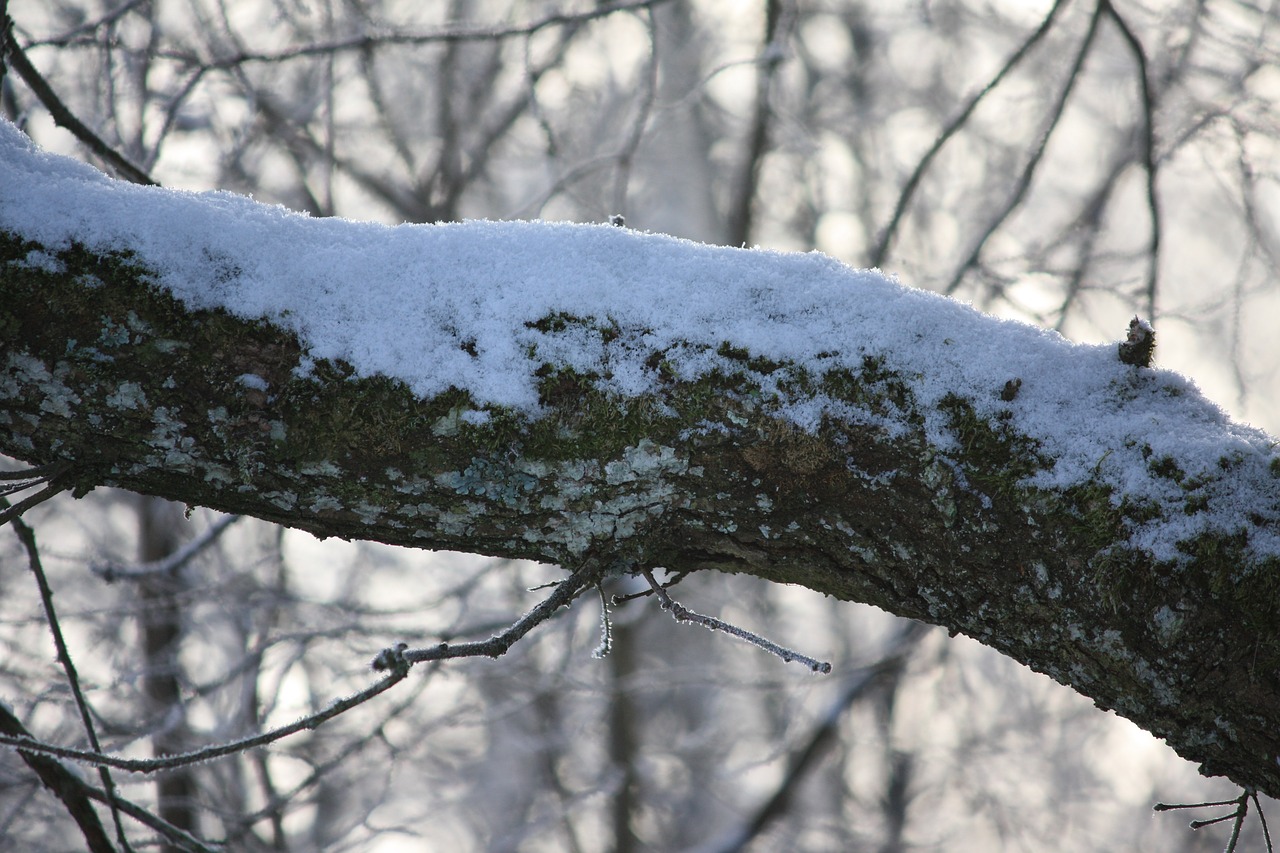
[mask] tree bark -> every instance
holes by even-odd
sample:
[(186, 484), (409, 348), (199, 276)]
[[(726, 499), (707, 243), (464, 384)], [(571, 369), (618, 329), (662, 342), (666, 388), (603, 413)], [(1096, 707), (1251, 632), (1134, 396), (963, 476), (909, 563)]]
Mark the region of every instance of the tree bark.
[[(686, 381), (658, 370), (661, 387), (644, 397), (617, 397), (566, 366), (548, 363), (539, 371), (540, 417), (498, 409), (481, 425), (462, 416), (474, 406), (464, 391), (418, 399), (398, 380), (356, 376), (348, 364), (321, 361), (302, 376), (300, 341), (264, 320), (246, 321), (218, 311), (190, 310), (154, 284), (148, 270), (127, 255), (39, 245), (0, 230), (0, 452), (32, 464), (69, 463), (65, 479), (79, 495), (101, 484), (273, 521), (316, 534), (526, 559), (619, 573), (654, 567), (746, 573), (865, 603), (972, 636), (1128, 717), (1213, 774), (1280, 796), (1280, 636), (1276, 609), (1280, 558), (1256, 544), (1280, 541), (1280, 463), (1272, 459), (1276, 499), (1249, 510), (1239, 534), (1203, 533), (1182, 544), (1185, 560), (1163, 563), (1130, 541), (1131, 523), (1144, 512), (1192, 512), (1190, 495), (1185, 508), (1117, 505), (1103, 483), (1036, 489), (1025, 478), (1054, 460), (1003, 421), (975, 416), (973, 401), (951, 396), (939, 405), (957, 441), (945, 448), (931, 443), (906, 382), (875, 359), (822, 376), (732, 350), (743, 370)], [(897, 431), (828, 417), (810, 434), (771, 408), (760, 380), (765, 375), (800, 393), (820, 394), (899, 420)], [(1238, 476), (1224, 429), (1221, 481)], [(1177, 476), (1179, 460), (1161, 460), (1151, 476)], [(56, 263), (31, 264), (32, 251)]]

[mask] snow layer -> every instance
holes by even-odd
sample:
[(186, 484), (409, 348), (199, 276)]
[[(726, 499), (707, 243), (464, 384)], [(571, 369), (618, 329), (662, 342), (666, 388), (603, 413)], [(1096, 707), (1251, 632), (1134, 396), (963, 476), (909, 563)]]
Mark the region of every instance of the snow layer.
[[(453, 386), (467, 391), (478, 405), (514, 407), (538, 416), (535, 371), (542, 361), (560, 359), (584, 371), (607, 374), (613, 390), (630, 396), (646, 391), (655, 376), (645, 360), (658, 350), (677, 371), (691, 378), (726, 363), (714, 351), (722, 343), (821, 372), (836, 366), (858, 368), (869, 354), (907, 381), (926, 415), (948, 393), (966, 397), (983, 416), (1007, 408), (1014, 428), (1040, 442), (1057, 463), (1038, 477), (1041, 485), (1063, 487), (1099, 478), (1116, 489), (1114, 498), (1184, 505), (1185, 485), (1153, 473), (1151, 460), (1175, 459), (1182, 482), (1217, 479), (1230, 463), (1235, 494), (1207, 494), (1214, 512), (1172, 512), (1134, 532), (1135, 541), (1165, 560), (1177, 557), (1173, 543), (1202, 529), (1235, 530), (1249, 511), (1280, 515), (1276, 478), (1269, 469), (1277, 443), (1263, 432), (1233, 422), (1182, 376), (1120, 364), (1115, 346), (1080, 345), (1030, 325), (990, 317), (948, 298), (903, 286), (876, 271), (853, 270), (825, 256), (715, 247), (606, 225), (503, 222), (395, 226), (315, 219), (225, 192), (194, 193), (139, 187), (112, 180), (87, 165), (41, 152), (14, 126), (0, 120), (0, 227), (55, 249), (74, 239), (96, 250), (129, 250), (157, 272), (159, 283), (193, 308), (221, 307), (244, 318), (264, 317), (296, 333), (314, 358), (346, 359), (361, 374), (401, 378), (419, 395), (432, 396)], [(553, 335), (527, 326), (559, 312), (613, 322), (623, 335), (610, 343), (581, 325)], [(802, 425), (814, 426), (823, 413), (859, 417), (820, 400), (794, 403), (787, 413)], [(944, 448), (951, 442), (940, 415), (927, 420), (929, 437)], [(1253, 530), (1252, 547), (1280, 553), (1280, 544)], [(1015, 401), (1001, 401), (999, 391), (1014, 377), (1022, 380)], [(52, 260), (42, 255), (25, 262), (44, 265)]]

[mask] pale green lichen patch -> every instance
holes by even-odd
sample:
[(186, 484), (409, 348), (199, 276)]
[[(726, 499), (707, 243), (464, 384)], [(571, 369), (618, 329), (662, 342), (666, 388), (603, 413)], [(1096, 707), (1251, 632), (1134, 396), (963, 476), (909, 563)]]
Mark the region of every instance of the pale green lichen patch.
[(1161, 605), (1153, 615), (1152, 619), (1156, 637), (1162, 645), (1168, 646), (1177, 641), (1181, 634), (1184, 618), (1181, 614), (1168, 605)]
[(3, 380), (0, 384), (0, 396), (15, 398), (33, 386), (41, 396), (40, 409), (49, 414), (66, 417), (72, 417), (73, 409), (81, 403), (81, 397), (71, 389), (65, 380), (68, 371), (64, 368), (51, 371), (43, 361), (21, 352), (12, 352), (7, 355)]

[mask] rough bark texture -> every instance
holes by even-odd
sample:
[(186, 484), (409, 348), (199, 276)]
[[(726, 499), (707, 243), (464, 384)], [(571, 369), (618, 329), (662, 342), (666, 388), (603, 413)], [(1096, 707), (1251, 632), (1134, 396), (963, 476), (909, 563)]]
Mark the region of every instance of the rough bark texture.
[[(105, 484), (335, 536), (626, 571), (645, 567), (742, 572), (862, 602), (968, 634), (1080, 691), (1165, 739), (1186, 758), (1273, 796), (1280, 795), (1280, 641), (1277, 637), (1277, 558), (1248, 557), (1242, 542), (1209, 535), (1194, 543), (1188, 562), (1174, 569), (1127, 545), (1126, 512), (1150, 511), (1114, 506), (1103, 485), (1052, 491), (1029, 489), (1022, 480), (1050, 460), (1001, 421), (978, 419), (964, 398), (943, 403), (960, 448), (944, 452), (927, 442), (907, 387), (875, 360), (819, 377), (741, 352), (742, 373), (667, 383), (649, 398), (610, 398), (585, 377), (551, 363), (540, 370), (544, 417), (499, 412), (479, 427), (462, 418), (471, 401), (461, 391), (421, 400), (390, 379), (354, 378), (343, 364), (323, 363), (306, 379), (297, 375), (300, 344), (278, 328), (213, 312), (190, 312), (154, 286), (128, 258), (38, 246), (0, 235), (0, 451), (32, 464), (69, 462), (68, 479), (80, 493)], [(892, 441), (882, 430), (829, 419), (812, 435), (776, 416), (751, 376), (778, 375), (793, 394), (822, 392), (865, 409), (907, 412), (907, 433)], [(24, 263), (33, 249), (60, 260), (56, 273)], [(246, 373), (266, 379), (267, 391), (244, 382)]]

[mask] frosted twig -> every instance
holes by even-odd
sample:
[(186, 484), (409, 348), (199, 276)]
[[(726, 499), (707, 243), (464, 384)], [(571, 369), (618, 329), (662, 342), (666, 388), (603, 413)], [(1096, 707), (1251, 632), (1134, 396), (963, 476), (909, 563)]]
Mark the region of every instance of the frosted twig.
[(168, 53), (166, 58), (217, 69), (234, 67), (247, 63), (278, 63), (300, 58), (347, 52), (365, 51), (379, 47), (388, 46), (487, 41), (494, 41), (533, 36), (545, 29), (556, 27), (572, 27), (615, 14), (650, 9), (668, 0), (620, 0), (578, 12), (554, 12), (534, 20), (507, 26), (483, 25), (453, 25), (440, 29), (416, 33), (401, 32), (361, 33), (336, 40), (291, 47), (272, 52), (243, 51), (206, 61), (188, 53)]
[(1273, 853), (1273, 847), (1268, 828), (1255, 791), (1246, 786), (1238, 797), (1226, 800), (1184, 804), (1176, 804), (1156, 803), (1152, 809), (1158, 811), (1235, 806), (1235, 810), (1217, 817), (1190, 821), (1189, 827), (1194, 830), (1233, 820), (1232, 830), (1225, 853), (1233, 853), (1236, 849), (1243, 823), (1248, 813), (1248, 804), (1251, 799), (1255, 804), (1263, 830), (1267, 852)]
[(391, 670), (388, 676), (367, 688), (343, 699), (334, 702), (322, 711), (264, 733), (186, 753), (173, 754), (151, 759), (125, 759), (95, 751), (71, 749), (26, 738), (0, 735), (0, 745), (13, 747), (23, 752), (45, 754), (65, 759), (100, 765), (130, 772), (151, 773), (200, 763), (268, 744), (306, 729), (312, 729), (384, 692), (406, 677), (408, 668), (387, 667)]
[[(644, 597), (652, 596), (655, 592), (651, 589), (646, 589), (639, 592), (623, 595), (614, 595), (611, 599), (611, 604), (616, 607), (621, 604)], [(668, 590), (680, 582), (690, 573), (686, 571), (684, 572), (677, 572), (662, 585), (663, 590)]]
[(610, 618), (609, 601), (601, 586), (597, 584), (601, 605), (601, 632), (599, 645), (592, 651), (592, 657), (596, 659), (602, 659), (608, 656), (612, 649), (612, 626)]
[[(15, 516), (12, 520), (13, 527), (28, 554), (29, 566), (35, 578), (57, 652), (57, 657), (63, 668), (89, 742), (94, 752), (101, 753), (101, 748), (87, 703), (80, 685), (77, 671), (69, 653), (53, 603), (53, 594), (42, 566), (33, 529)], [(120, 846), (126, 851), (131, 851), (116, 802), (117, 795), (114, 783), (107, 767), (99, 763), (98, 771), (113, 818)]]
[[(7, 501), (0, 503), (3, 508), (0, 512), (0, 526), (16, 519), (29, 509), (53, 497), (69, 487), (65, 484), (57, 481), (57, 475), (53, 475), (43, 489), (19, 502), (9, 505)], [(37, 479), (25, 483), (23, 488), (28, 488), (47, 480), (41, 479)], [(6, 490), (6, 495), (21, 489)]]
[(831, 672), (833, 666), (828, 662), (820, 661), (783, 647), (753, 633), (716, 618), (697, 613), (674, 601), (663, 586), (658, 583), (650, 570), (644, 569), (641, 573), (659, 600), (661, 607), (672, 614), (676, 621), (699, 624), (711, 630), (723, 631), (746, 641), (780, 658), (785, 662), (799, 662), (808, 667), (812, 672), (825, 674)]
[[(599, 580), (601, 569), (593, 564), (582, 567), (569, 577), (559, 583), (548, 597), (534, 607), (502, 633), (494, 635), (487, 640), (455, 644), (441, 643), (433, 647), (417, 649), (399, 648), (398, 653), (408, 665), (429, 661), (482, 656), (497, 658), (504, 654), (519, 640), (535, 627), (553, 616), (556, 610), (569, 604), (585, 589), (596, 584)], [(375, 670), (384, 657), (380, 654), (374, 663)]]
[(121, 579), (134, 579), (145, 576), (173, 572), (180, 568), (215, 542), (228, 527), (239, 520), (242, 516), (231, 515), (219, 519), (200, 535), (173, 553), (160, 560), (131, 566), (111, 561), (91, 564), (89, 569), (109, 583)]

